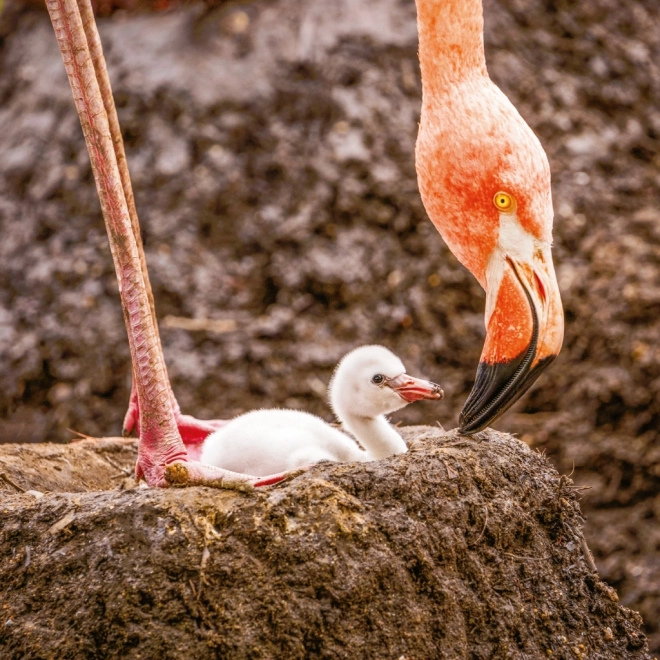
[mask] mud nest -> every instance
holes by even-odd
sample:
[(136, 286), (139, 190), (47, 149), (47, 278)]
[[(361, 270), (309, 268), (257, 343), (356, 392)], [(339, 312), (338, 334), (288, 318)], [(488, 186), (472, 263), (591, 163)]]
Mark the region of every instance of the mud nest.
[(571, 479), (559, 476), (544, 456), (508, 434), (488, 430), (471, 438), (429, 427), (405, 428), (410, 453), (383, 461), (363, 464), (321, 464), (286, 484), (248, 494), (202, 488), (154, 490), (137, 487), (127, 475), (135, 457), (135, 441), (109, 440), (71, 445), (8, 445), (1, 448), (0, 591), (3, 618), (0, 635), (3, 658), (501, 658), (649, 658), (639, 615), (619, 605), (617, 594), (594, 574), (581, 529), (583, 521)]
[[(400, 355), (411, 372), (438, 381), (447, 393), (442, 409), (413, 405), (401, 414), (406, 423), (454, 425), (471, 387), (483, 342), (483, 291), (449, 253), (423, 211), (415, 180), (414, 146), (421, 101), (414, 3), (397, 0), (271, 0), (235, 3), (210, 11), (201, 6), (165, 15), (119, 16), (99, 22), (125, 139), (170, 376), (183, 410), (202, 418), (226, 418), (256, 407), (295, 407), (328, 416), (325, 386), (339, 357), (361, 343), (383, 343)], [(660, 653), (660, 279), (660, 2), (489, 0), (485, 5), (485, 41), (489, 71), (541, 139), (551, 162), (556, 216), (554, 258), (567, 317), (565, 345), (557, 362), (498, 424), (546, 451), (559, 469), (589, 487), (581, 506), (588, 519), (586, 532), (601, 575), (619, 591), (623, 603), (643, 613), (654, 653)], [(0, 260), (0, 442), (67, 441), (70, 427), (94, 435), (119, 433), (129, 393), (131, 366), (116, 282), (85, 145), (48, 16), (42, 12), (12, 13), (9, 0), (0, 16)], [(210, 321), (192, 332), (180, 323), (190, 319)]]

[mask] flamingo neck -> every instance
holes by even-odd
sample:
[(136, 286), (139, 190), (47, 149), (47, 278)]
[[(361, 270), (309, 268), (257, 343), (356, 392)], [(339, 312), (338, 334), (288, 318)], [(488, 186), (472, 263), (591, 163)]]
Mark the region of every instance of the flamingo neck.
[(351, 416), (342, 420), (344, 427), (362, 444), (366, 451), (366, 460), (379, 460), (395, 454), (405, 453), (407, 449), (405, 442), (392, 426), (388, 422), (384, 416), (380, 415), (374, 418), (368, 417)]
[(419, 41), (419, 51), (424, 103), (426, 104), (442, 90), (475, 75), (487, 77), (484, 49), (483, 34), (484, 26), (482, 0), (416, 0)]

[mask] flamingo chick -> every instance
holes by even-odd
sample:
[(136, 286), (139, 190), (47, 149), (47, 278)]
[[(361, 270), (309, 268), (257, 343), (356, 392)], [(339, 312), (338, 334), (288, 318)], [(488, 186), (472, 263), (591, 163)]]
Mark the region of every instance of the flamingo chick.
[(551, 255), (553, 213), (548, 160), (541, 144), (514, 106), (488, 76), (484, 53), (482, 0), (416, 0), (418, 16), (419, 52), (422, 81), (422, 110), (416, 149), (416, 166), (421, 196), (428, 215), (455, 256), (473, 273), (486, 292), (485, 322), (487, 334), (473, 389), (461, 413), (460, 429), (467, 434), (477, 432), (499, 417), (524, 393), (559, 352), (563, 338), (563, 312)]
[(443, 392), (437, 384), (408, 376), (401, 360), (390, 351), (382, 346), (362, 346), (347, 354), (338, 365), (329, 386), (329, 399), (338, 421), (363, 445), (363, 449), (347, 434), (331, 426), (318, 417), (302, 411), (276, 409), (252, 411), (234, 419), (204, 440), (200, 462), (236, 472), (250, 474), (258, 477), (298, 469), (324, 460), (340, 462), (362, 462), (382, 459), (391, 455), (405, 453), (408, 447), (397, 432), (384, 417), (418, 399), (443, 399)]

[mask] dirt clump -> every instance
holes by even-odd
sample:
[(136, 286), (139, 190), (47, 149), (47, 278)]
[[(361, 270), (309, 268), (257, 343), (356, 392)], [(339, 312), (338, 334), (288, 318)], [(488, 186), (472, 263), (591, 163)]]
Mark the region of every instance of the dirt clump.
[[(639, 615), (619, 605), (616, 593), (590, 569), (581, 530), (582, 519), (572, 482), (556, 473), (545, 457), (509, 435), (488, 431), (471, 438), (427, 427), (405, 429), (411, 452), (384, 461), (362, 464), (321, 464), (286, 484), (247, 494), (200, 488), (157, 490), (138, 488), (93, 492), (15, 493), (6, 485), (0, 491), (0, 591), (4, 624), (0, 629), (3, 658), (401, 658), (474, 658), (551, 657), (571, 659), (649, 658)], [(69, 456), (122, 452), (109, 441), (110, 448), (67, 447)], [(41, 484), (16, 470), (11, 479), (37, 491)]]
[(137, 439), (102, 438), (78, 441), (68, 445), (48, 443), (38, 443), (25, 445), (15, 444), (3, 444), (0, 454), (0, 480), (17, 490), (23, 492), (30, 490), (60, 492), (81, 492), (113, 489), (124, 480), (132, 478), (137, 457)]

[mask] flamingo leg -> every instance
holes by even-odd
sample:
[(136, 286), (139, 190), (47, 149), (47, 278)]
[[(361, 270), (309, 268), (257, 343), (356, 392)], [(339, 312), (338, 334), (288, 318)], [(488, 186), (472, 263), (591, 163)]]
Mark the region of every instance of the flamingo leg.
[[(112, 252), (131, 352), (135, 387), (140, 415), (139, 443), (136, 477), (145, 479), (150, 486), (206, 485), (214, 487), (247, 490), (279, 481), (284, 475), (257, 478), (220, 469), (190, 460), (177, 425), (170, 387), (152, 305), (145, 280), (146, 267), (138, 246), (139, 227), (133, 225), (106, 107), (112, 98), (106, 73), (106, 104), (102, 94), (87, 36), (95, 43), (96, 67), (105, 68), (91, 8), (87, 6), (84, 23), (76, 0), (47, 0), (47, 6), (63, 58), (88, 149)], [(81, 0), (81, 5), (89, 4), (87, 0)]]
[[(149, 278), (139, 224), (123, 141), (100, 38), (96, 25), (90, 0), (77, 0), (89, 51), (107, 118), (121, 182), (139, 257), (142, 275), (155, 329), (155, 339), (162, 348), (156, 317), (154, 298)], [(182, 414), (168, 378), (167, 386), (179, 432), (186, 447), (193, 446), (200, 446), (208, 435), (228, 422), (224, 420), (199, 420), (189, 415)], [(123, 434), (128, 435), (132, 432), (139, 434), (139, 424), (140, 410), (134, 372), (128, 409), (123, 422)]]

